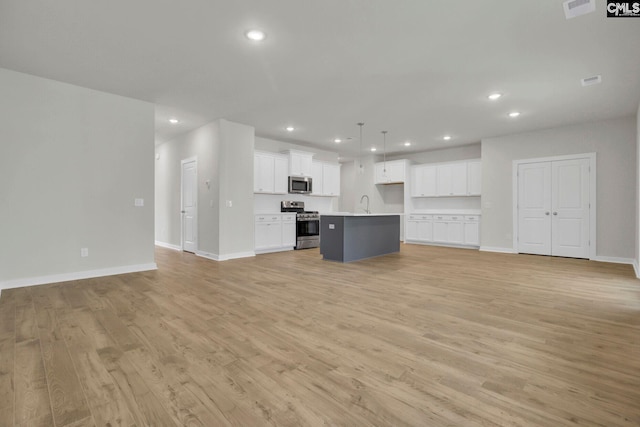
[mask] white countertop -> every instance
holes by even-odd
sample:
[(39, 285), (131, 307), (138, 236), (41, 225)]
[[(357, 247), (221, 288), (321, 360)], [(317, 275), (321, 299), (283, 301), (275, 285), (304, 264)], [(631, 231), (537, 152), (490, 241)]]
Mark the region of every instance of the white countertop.
[(326, 213), (322, 213), (321, 216), (356, 216), (360, 217), (361, 216), (367, 217), (376, 216), (397, 216), (402, 215), (404, 214), (396, 213), (369, 213), (371, 214), (363, 213), (341, 212), (330, 212)]
[(439, 209), (435, 210), (433, 209), (424, 210), (416, 211), (409, 213), (409, 215), (414, 215), (427, 214), (432, 215), (436, 214), (441, 215), (481, 215), (481, 209)]

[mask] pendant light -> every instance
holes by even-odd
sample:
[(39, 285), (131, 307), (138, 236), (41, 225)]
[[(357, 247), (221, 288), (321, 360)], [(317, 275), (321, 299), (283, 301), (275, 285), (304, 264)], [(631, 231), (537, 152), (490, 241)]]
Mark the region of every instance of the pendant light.
[(362, 158), (363, 156), (362, 151), (363, 145), (362, 128), (364, 124), (363, 122), (360, 122), (356, 124), (359, 126), (360, 142), (360, 171), (362, 174), (363, 170), (363, 163)]
[(380, 132), (383, 134), (383, 172), (386, 176), (386, 137), (387, 131), (385, 130)]

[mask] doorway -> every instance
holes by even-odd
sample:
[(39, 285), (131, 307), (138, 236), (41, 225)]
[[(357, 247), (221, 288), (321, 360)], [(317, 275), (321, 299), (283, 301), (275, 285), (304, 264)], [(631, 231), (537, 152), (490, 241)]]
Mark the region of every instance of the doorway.
[(197, 158), (192, 158), (181, 160), (181, 245), (183, 251), (195, 253), (197, 250), (197, 226), (198, 222), (197, 215), (197, 196), (198, 192), (197, 185)]
[(579, 155), (514, 161), (514, 247), (518, 253), (546, 255), (579, 258), (595, 258), (595, 154)]

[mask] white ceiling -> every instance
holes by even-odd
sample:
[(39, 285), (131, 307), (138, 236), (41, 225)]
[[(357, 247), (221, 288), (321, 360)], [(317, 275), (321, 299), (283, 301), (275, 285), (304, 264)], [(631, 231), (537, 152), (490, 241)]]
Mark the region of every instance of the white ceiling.
[[(363, 145), (382, 147), (382, 130), (387, 130), (387, 152), (419, 151), (477, 142), (486, 137), (635, 114), (640, 97), (640, 18), (606, 18), (605, 0), (597, 0), (596, 12), (566, 21), (561, 0), (470, 0), (446, 1), (424, 0), (226, 0), (127, 0), (95, 1), (79, 0), (0, 0), (0, 67), (156, 103), (156, 142), (162, 142), (220, 117), (255, 127), (258, 136), (300, 143), (352, 156), (358, 153), (358, 122), (365, 121)], [(245, 30), (258, 27), (267, 32), (267, 39), (259, 44), (245, 39)], [(582, 88), (579, 79), (601, 73), (603, 84)], [(485, 97), (495, 90), (505, 95), (494, 103)], [(506, 116), (513, 109), (523, 113), (515, 120)], [(338, 145), (332, 141), (337, 137), (355, 137)], [(177, 117), (182, 123), (169, 125), (168, 118)], [(454, 137), (448, 143), (441, 139), (446, 133)], [(291, 134), (284, 129), (289, 124), (297, 128)], [(409, 139), (413, 145), (407, 148), (402, 144)]]

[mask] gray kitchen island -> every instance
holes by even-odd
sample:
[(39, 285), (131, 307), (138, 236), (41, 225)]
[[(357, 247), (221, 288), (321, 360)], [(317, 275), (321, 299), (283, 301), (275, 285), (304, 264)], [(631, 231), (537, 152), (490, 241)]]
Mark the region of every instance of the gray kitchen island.
[(348, 214), (322, 214), (320, 220), (320, 252), (325, 260), (349, 262), (399, 252), (400, 248), (400, 214)]

